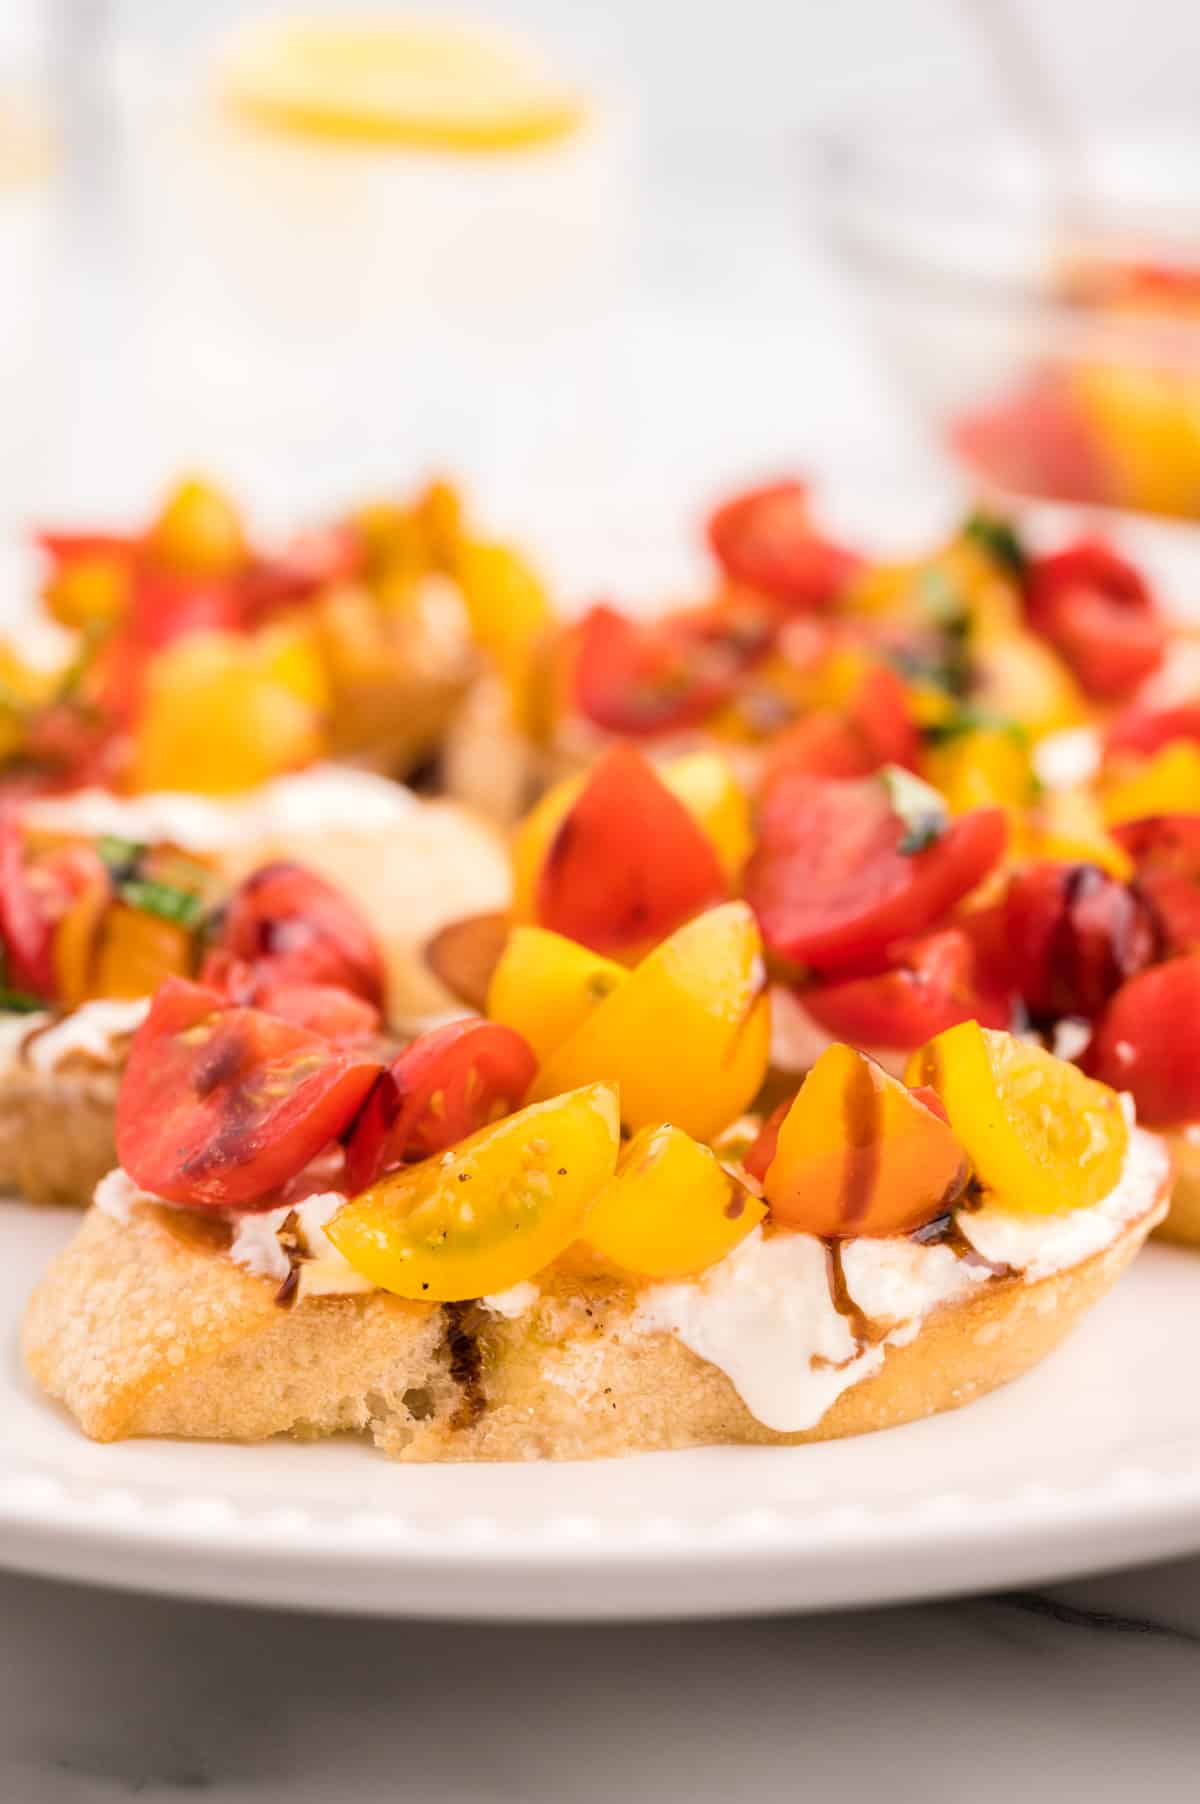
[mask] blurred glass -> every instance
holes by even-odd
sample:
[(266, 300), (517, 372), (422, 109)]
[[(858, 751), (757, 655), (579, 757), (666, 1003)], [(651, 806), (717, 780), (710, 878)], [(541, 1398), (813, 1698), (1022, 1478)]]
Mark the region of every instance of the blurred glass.
[(1197, 518), (1200, 512), (1200, 130), (1191, 121), (1148, 120), (1099, 128), (1085, 140), (1084, 185), (1065, 196), (1029, 139), (979, 118), (930, 121), (930, 106), (914, 105), (842, 125), (822, 145), (823, 204), (831, 236), (858, 285), (889, 372), (902, 386), (939, 446), (978, 478), (1007, 491)]
[(399, 473), (447, 461), (484, 486), (533, 480), (589, 455), (576, 423), (580, 384), (603, 398), (632, 244), (632, 133), (619, 106), (599, 104), (580, 128), (553, 142), (505, 151), (443, 151), (320, 136), (247, 119), (221, 102), (211, 59), (182, 63), (125, 53), (114, 68), (121, 187), (127, 225), (138, 351), (161, 439), (215, 465), (258, 452), (294, 478), (302, 466), (326, 492), (347, 464)]
[(0, 70), (0, 395), (0, 488), (6, 515), (25, 506), (36, 485), (36, 472), (45, 448), (44, 424), (49, 406), (48, 389), (52, 379), (48, 364), (53, 298), (52, 274), (56, 223), (54, 178), (56, 153), (44, 100), (27, 71)]

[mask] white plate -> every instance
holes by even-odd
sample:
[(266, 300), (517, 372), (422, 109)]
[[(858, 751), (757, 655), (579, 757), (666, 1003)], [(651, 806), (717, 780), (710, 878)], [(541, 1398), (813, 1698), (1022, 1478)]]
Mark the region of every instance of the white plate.
[(155, 1441), (95, 1446), (34, 1392), (21, 1373), (15, 1344), (23, 1301), (37, 1273), (74, 1227), (68, 1215), (5, 1203), (0, 1206), (4, 1356), (0, 1376), (0, 1562), (19, 1569), (193, 1596), (407, 1616), (556, 1619), (674, 1616), (817, 1609), (1038, 1582), (1200, 1548), (1200, 1419), (1193, 1376), (1200, 1367), (1200, 1257), (1153, 1247), (1061, 1353), (1019, 1383), (956, 1414), (849, 1442), (795, 1449), (719, 1449), (589, 1464), (397, 1467), (359, 1442), (238, 1447)]
[[(958, 1414), (851, 1442), (797, 1449), (718, 1449), (581, 1465), (396, 1467), (358, 1443), (228, 1447), (156, 1441), (93, 1447), (23, 1379), (15, 1347), (20, 1315), (33, 1280), (74, 1226), (71, 1216), (0, 1202), (0, 1421), (0, 1563), (27, 1570), (195, 1596), (408, 1616), (568, 1619), (672, 1616), (829, 1608), (1036, 1582), (1200, 1549), (1200, 1415), (1192, 1376), (1200, 1367), (1200, 1258), (1153, 1247), (1064, 1350), (1021, 1383)], [(550, 540), (547, 559), (576, 600), (602, 590), (650, 606), (685, 588), (698, 566), (686, 510), (674, 510), (675, 534), (632, 510)], [(921, 543), (957, 515), (955, 498), (869, 489), (828, 483), (824, 497), (837, 524), (893, 544)], [(1195, 601), (1196, 537), (1177, 527), (1122, 521), (1119, 536), (1151, 565), (1175, 600)], [(26, 575), (0, 563), (0, 615), (30, 591)], [(1028, 510), (1054, 539), (1079, 521), (1073, 510)]]

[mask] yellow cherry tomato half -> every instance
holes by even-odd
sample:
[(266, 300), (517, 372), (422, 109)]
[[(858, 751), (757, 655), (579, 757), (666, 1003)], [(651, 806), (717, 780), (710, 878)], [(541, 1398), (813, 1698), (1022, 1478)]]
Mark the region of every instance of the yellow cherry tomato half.
[(172, 569), (191, 574), (217, 577), (233, 574), (243, 568), (248, 559), (248, 545), (239, 512), (230, 498), (220, 489), (203, 478), (189, 477), (180, 482), (168, 497), (147, 536), (147, 544), (156, 561)]
[(1155, 815), (1192, 812), (1200, 808), (1200, 747), (1189, 741), (1175, 739), (1106, 789), (1103, 805), (1105, 820), (1111, 826)]
[(732, 881), (737, 881), (753, 848), (754, 838), (748, 797), (726, 757), (712, 751), (702, 751), (679, 757), (661, 766), (659, 773), (667, 787), (688, 810), (710, 839), (726, 876)]
[(950, 1205), (965, 1180), (963, 1152), (949, 1126), (906, 1087), (865, 1054), (837, 1042), (819, 1056), (780, 1125), (774, 1156), (766, 1171), (764, 1189), (775, 1220), (827, 1238), (902, 1233), (922, 1225)]
[(911, 1056), (906, 1081), (929, 1086), (936, 1092), (981, 1184), (999, 1208), (1025, 1214), (1057, 1214), (1099, 1203), (1119, 1182), (1130, 1133), (1118, 1094), (1041, 1048), (970, 1020), (943, 1032)]
[(653, 1279), (683, 1278), (699, 1273), (723, 1258), (765, 1218), (766, 1206), (723, 1168), (711, 1150), (676, 1127), (667, 1124), (641, 1130), (629, 1143), (616, 1173), (602, 1191), (589, 1214), (584, 1236), (588, 1244), (606, 1259), (632, 1274)]
[(552, 1054), (583, 1022), (589, 1014), (628, 978), (624, 966), (556, 933), (536, 926), (522, 925), (512, 929), (489, 986), (486, 1011), (490, 1019), (518, 1030), (532, 1047), (540, 1063)]
[(589, 1208), (615, 1170), (619, 1144), (618, 1098), (612, 1085), (594, 1084), (525, 1108), (479, 1131), (446, 1152), (397, 1171), (343, 1205), (325, 1231), (347, 1263), (381, 1289), (415, 1300), (456, 1301), (497, 1293), (543, 1270), (580, 1236)]
[(190, 790), (204, 794), (229, 794), (252, 787), (318, 759), (325, 745), (319, 712), (296, 691), (290, 678), (282, 681), (252, 643), (234, 634), (208, 633), (186, 637), (160, 652), (151, 665), (143, 710), (136, 727), (131, 768), (132, 786), (140, 790)]
[(580, 1084), (608, 1080), (620, 1083), (622, 1120), (633, 1131), (670, 1120), (698, 1139), (710, 1140), (746, 1110), (763, 1083), (769, 1055), (770, 1017), (761, 941), (755, 918), (746, 903), (732, 902), (708, 911), (682, 926), (638, 964), (621, 984), (546, 1061), (534, 1086), (534, 1096), (550, 1096)]

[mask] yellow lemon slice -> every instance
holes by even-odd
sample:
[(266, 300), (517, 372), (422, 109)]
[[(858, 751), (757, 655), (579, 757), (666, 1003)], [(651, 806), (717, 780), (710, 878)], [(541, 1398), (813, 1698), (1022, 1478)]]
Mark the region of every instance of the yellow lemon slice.
[(580, 125), (584, 111), (579, 97), (562, 85), (538, 51), (517, 38), (483, 26), (390, 18), (351, 20), (294, 17), (258, 21), (237, 33), (219, 64), (219, 83), (223, 97), (238, 113), (279, 129), (340, 140), (461, 151), (499, 150), (540, 144), (562, 137)]

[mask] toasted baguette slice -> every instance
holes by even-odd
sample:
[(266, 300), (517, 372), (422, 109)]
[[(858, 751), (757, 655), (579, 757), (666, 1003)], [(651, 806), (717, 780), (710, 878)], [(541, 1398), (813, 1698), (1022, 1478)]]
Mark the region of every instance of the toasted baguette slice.
[(462, 1384), (451, 1373), (452, 1352), (443, 1310), (377, 1293), (355, 1296), (311, 1298), (288, 1310), (277, 1303), (278, 1285), (246, 1274), (227, 1257), (224, 1225), (169, 1210), (147, 1211), (120, 1225), (94, 1208), (33, 1295), (25, 1324), (23, 1348), (30, 1373), (45, 1390), (66, 1404), (88, 1436), (101, 1441), (159, 1435), (256, 1441), (282, 1433), (304, 1438), (385, 1427), (396, 1451), (452, 1420), (464, 1401)]
[[(463, 1008), (425, 960), (425, 946), (438, 929), (465, 913), (497, 908), (508, 898), (508, 863), (496, 833), (454, 804), (418, 802), (387, 825), (363, 831), (311, 832), (295, 826), (219, 849), (214, 856), (231, 882), (275, 857), (296, 859), (322, 874), (354, 898), (374, 928), (387, 963), (389, 1015), (398, 1026), (416, 1028), (431, 1017)], [(126, 1044), (114, 1044), (110, 1064), (73, 1054), (53, 1070), (32, 1064), (16, 1052), (0, 1068), (0, 1196), (17, 1193), (34, 1202), (87, 1206), (98, 1180), (115, 1165), (114, 1108)]]
[(1159, 1196), (1100, 1253), (1034, 1284), (1017, 1277), (990, 1279), (966, 1299), (935, 1307), (909, 1342), (888, 1347), (878, 1373), (843, 1393), (816, 1426), (799, 1433), (777, 1433), (756, 1421), (724, 1373), (666, 1334), (636, 1330), (633, 1289), (611, 1280), (562, 1274), (531, 1310), (512, 1321), (472, 1305), (422, 1306), (381, 1295), (304, 1298), (290, 1311), (278, 1307), (275, 1283), (246, 1275), (225, 1256), (221, 1228), (165, 1210), (140, 1211), (127, 1226), (93, 1210), (33, 1295), (24, 1330), (25, 1363), (43, 1389), (66, 1404), (87, 1434), (103, 1441), (141, 1434), (255, 1440), (278, 1434), (307, 1437), (351, 1429), (368, 1430), (387, 1453), (407, 1460), (581, 1458), (719, 1443), (788, 1444), (866, 1433), (958, 1407), (1022, 1374), (1052, 1350), (1118, 1278), (1163, 1210)]
[(0, 1196), (19, 1195), (33, 1203), (86, 1206), (100, 1180), (116, 1163), (114, 1136), (115, 1103), (119, 1079), (117, 1071), (82, 1066), (47, 1072), (14, 1064), (0, 1070)]

